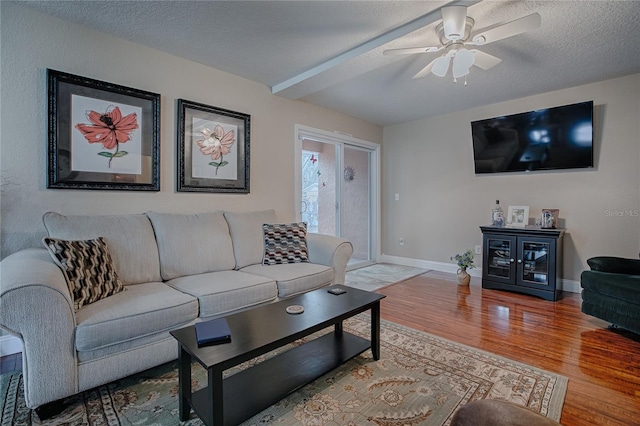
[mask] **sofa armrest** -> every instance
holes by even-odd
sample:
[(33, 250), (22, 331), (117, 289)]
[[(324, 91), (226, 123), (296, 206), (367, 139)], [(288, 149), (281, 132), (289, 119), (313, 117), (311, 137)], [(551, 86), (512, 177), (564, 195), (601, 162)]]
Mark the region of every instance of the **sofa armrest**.
[(598, 257), (594, 257), (587, 260), (587, 262), (592, 271), (596, 271), (614, 273), (632, 275), (640, 275), (640, 259), (630, 259), (615, 257), (602, 256)]
[(72, 300), (62, 271), (54, 264), (46, 249), (27, 249), (15, 253), (0, 261), (0, 327), (21, 339), (23, 346), (22, 354), (26, 404), (30, 409), (78, 392), (77, 364), (74, 343), (76, 320)]
[(311, 263), (321, 264), (334, 268), (334, 284), (344, 284), (347, 264), (353, 252), (353, 246), (348, 240), (330, 235), (310, 233), (307, 236), (307, 242), (309, 253), (309, 259)]
[(581, 273), (581, 286), (584, 290), (626, 301), (640, 306), (640, 275), (630, 275), (586, 270)]

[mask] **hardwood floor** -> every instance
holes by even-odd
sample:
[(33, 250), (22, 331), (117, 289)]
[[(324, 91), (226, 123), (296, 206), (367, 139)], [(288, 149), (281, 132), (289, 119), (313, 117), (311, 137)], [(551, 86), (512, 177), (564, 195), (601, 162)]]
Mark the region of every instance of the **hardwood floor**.
[(606, 322), (586, 315), (580, 311), (581, 296), (574, 293), (563, 293), (562, 299), (554, 303), (535, 297), (495, 290), (482, 290), (479, 278), (473, 277), (471, 287), (458, 286), (455, 275), (436, 272), (429, 273), (377, 290), (388, 297), (382, 300), (381, 311), (382, 318), (493, 353), (568, 377), (569, 381), (561, 421), (562, 425), (640, 425), (640, 335), (620, 330), (610, 331)]
[[(623, 330), (612, 331), (607, 329), (607, 323), (580, 312), (580, 294), (564, 293), (560, 301), (554, 303), (535, 297), (494, 290), (483, 290), (480, 285), (480, 279), (473, 277), (471, 287), (458, 286), (455, 275), (436, 272), (430, 272), (377, 291), (387, 296), (381, 303), (382, 318), (493, 353), (568, 377), (569, 383), (562, 414), (561, 423), (566, 426), (581, 425), (640, 425), (640, 336)], [(1, 366), (3, 372), (21, 368), (19, 356), (2, 357)]]

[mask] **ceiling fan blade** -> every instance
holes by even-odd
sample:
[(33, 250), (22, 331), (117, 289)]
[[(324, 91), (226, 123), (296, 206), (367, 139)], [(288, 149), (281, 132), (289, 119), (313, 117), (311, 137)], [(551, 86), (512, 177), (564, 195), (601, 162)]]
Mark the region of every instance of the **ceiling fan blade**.
[(453, 58), (453, 67), (452, 71), (454, 79), (462, 77), (468, 74), (470, 67), (474, 64), (475, 58), (475, 53), (466, 49), (460, 49)]
[(409, 54), (430, 53), (436, 52), (443, 49), (442, 45), (441, 47), (426, 47), (410, 48), (388, 49), (382, 52), (384, 56), (401, 55)]
[(541, 17), (537, 12), (503, 25), (473, 36), (472, 40), (465, 44), (481, 46), (500, 40), (537, 29), (541, 26)]
[(473, 65), (477, 66), (483, 70), (487, 70), (499, 64), (502, 60), (494, 56), (478, 50), (477, 49), (473, 49), (470, 51), (474, 54), (475, 58)]

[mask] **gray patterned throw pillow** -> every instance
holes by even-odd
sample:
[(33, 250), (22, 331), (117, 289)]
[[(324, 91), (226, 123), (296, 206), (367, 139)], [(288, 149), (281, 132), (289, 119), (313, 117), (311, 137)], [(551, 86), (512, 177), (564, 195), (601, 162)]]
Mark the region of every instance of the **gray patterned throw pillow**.
[(285, 224), (263, 224), (264, 244), (265, 248), (263, 262), (264, 265), (270, 265), (294, 263), (309, 262), (307, 244), (306, 239), (307, 227), (305, 222)]
[(118, 278), (106, 241), (102, 237), (90, 240), (66, 240), (47, 237), (42, 239), (53, 260), (62, 270), (74, 303), (74, 307), (76, 311), (84, 306), (125, 290), (126, 289)]

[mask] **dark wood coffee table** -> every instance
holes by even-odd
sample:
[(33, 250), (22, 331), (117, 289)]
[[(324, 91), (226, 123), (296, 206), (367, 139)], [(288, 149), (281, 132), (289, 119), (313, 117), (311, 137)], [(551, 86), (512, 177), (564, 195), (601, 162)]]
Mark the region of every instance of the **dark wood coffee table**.
[[(179, 398), (180, 420), (188, 420), (191, 408), (208, 426), (236, 425), (274, 404), (289, 394), (370, 348), (375, 360), (380, 359), (380, 300), (386, 296), (349, 287), (333, 286), (313, 291), (278, 302), (246, 310), (226, 317), (232, 336), (231, 343), (198, 348), (194, 325), (173, 331), (171, 335), (179, 341)], [(245, 370), (223, 379), (223, 371), (333, 325), (334, 331), (296, 347)], [(370, 341), (343, 331), (342, 323), (345, 319), (371, 309), (371, 337)], [(199, 362), (208, 371), (208, 386), (191, 394), (191, 361)], [(301, 314), (288, 314), (284, 309), (291, 305), (301, 305), (306, 310)], [(328, 294), (327, 289), (336, 287), (344, 288), (348, 291), (341, 295)]]

